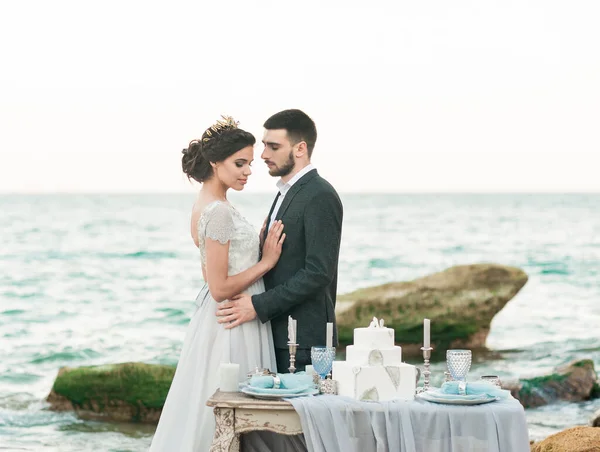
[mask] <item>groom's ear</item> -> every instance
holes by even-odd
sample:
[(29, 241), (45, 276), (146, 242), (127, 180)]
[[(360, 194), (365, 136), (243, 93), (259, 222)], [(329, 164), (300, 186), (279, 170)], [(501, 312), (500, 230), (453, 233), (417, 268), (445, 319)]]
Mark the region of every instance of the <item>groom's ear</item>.
[(295, 154), (297, 158), (301, 158), (307, 155), (308, 149), (307, 150), (307, 145), (305, 141), (300, 141), (297, 145), (297, 150), (296, 148)]

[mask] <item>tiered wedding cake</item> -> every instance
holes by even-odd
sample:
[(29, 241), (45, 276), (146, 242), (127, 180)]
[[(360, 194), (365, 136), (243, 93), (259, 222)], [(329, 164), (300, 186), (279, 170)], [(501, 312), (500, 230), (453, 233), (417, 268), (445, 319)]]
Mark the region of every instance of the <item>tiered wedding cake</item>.
[(354, 328), (354, 344), (346, 347), (346, 361), (333, 361), (332, 378), (338, 382), (338, 394), (351, 397), (360, 400), (383, 401), (397, 398), (407, 400), (414, 399), (416, 387), (417, 371), (416, 367), (402, 362), (402, 349), (394, 344), (394, 330), (384, 327), (383, 319), (378, 321), (375, 317), (368, 328)]

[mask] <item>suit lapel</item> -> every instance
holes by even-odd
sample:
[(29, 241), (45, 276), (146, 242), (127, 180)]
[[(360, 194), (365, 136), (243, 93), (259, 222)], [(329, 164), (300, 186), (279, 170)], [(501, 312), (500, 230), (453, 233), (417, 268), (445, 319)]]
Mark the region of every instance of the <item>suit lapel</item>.
[(297, 181), (289, 190), (286, 194), (280, 207), (277, 213), (275, 220), (280, 220), (283, 216), (291, 203), (296, 194), (301, 190), (303, 186), (311, 180), (318, 175), (318, 174), (315, 168), (306, 174)]

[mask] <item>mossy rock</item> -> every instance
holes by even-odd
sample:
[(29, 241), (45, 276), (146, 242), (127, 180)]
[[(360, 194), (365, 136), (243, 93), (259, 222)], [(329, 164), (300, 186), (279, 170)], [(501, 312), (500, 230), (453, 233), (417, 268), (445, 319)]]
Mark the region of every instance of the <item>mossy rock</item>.
[(600, 382), (596, 382), (593, 387), (591, 394), (591, 399), (600, 398)]
[(168, 393), (176, 367), (141, 363), (124, 363), (111, 365), (70, 368), (61, 368), (48, 398), (53, 410), (73, 409), (82, 417), (139, 422), (157, 422)]
[(505, 389), (509, 389), (514, 397), (518, 399), (525, 408), (534, 408), (558, 401), (579, 402), (597, 397), (595, 390), (598, 377), (595, 370), (593, 361), (587, 359), (572, 362), (562, 367), (557, 368), (552, 374), (519, 380), (519, 382), (504, 385)]
[(342, 346), (352, 344), (354, 328), (367, 327), (373, 317), (383, 318), (387, 326), (394, 329), (396, 342), (403, 346), (403, 351), (409, 355), (419, 350), (423, 340), (423, 318), (431, 319), (431, 345), (439, 351), (449, 348), (468, 348), (475, 349), (484, 347), (493, 317), (515, 296), (529, 279), (521, 269), (493, 264), (475, 264), (452, 267), (444, 271), (408, 282), (398, 282), (362, 289), (338, 297), (336, 304), (336, 313), (339, 342)]
[(589, 421), (590, 426), (595, 427), (600, 427), (600, 409), (596, 411), (590, 419), (590, 423)]

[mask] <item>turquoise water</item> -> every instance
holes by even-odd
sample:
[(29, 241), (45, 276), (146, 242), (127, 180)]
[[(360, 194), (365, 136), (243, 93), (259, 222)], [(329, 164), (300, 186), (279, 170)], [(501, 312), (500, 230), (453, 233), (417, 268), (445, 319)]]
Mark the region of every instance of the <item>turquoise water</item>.
[[(11, 450), (102, 451), (136, 451), (148, 448), (153, 430), (150, 426), (83, 421), (68, 413), (55, 413), (45, 410), (44, 400), (60, 367), (135, 361), (175, 364), (195, 297), (202, 284), (199, 257), (189, 235), (189, 214), (194, 195), (0, 195), (0, 446)], [(515, 195), (342, 195), (345, 211), (339, 282), (340, 293), (389, 281), (408, 280), (458, 264), (492, 262), (522, 267), (531, 278), (524, 288), (493, 321), (488, 344), (496, 353), (476, 357), (471, 374), (497, 373), (504, 378), (540, 374), (576, 358), (592, 358), (600, 371), (600, 195)], [(591, 414), (600, 407), (600, 400), (574, 404), (559, 404), (527, 412), (531, 438), (538, 439), (566, 427), (586, 422)], [(258, 229), (270, 205), (271, 195), (236, 194), (231, 200)], [(442, 364), (433, 365), (436, 378), (441, 376)]]

